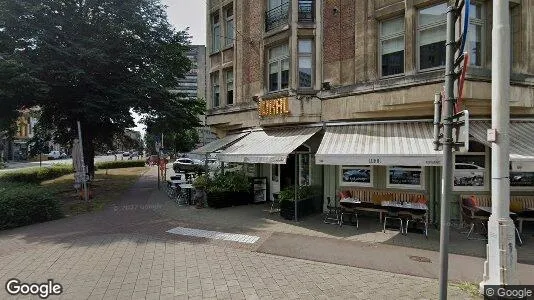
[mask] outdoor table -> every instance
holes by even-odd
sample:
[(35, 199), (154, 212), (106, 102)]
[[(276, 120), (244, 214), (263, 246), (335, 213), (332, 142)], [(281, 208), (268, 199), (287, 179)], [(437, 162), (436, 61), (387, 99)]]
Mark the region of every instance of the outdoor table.
[(358, 204), (361, 204), (361, 201), (357, 199), (351, 198), (344, 198), (340, 200), (340, 205), (344, 207), (349, 209), (353, 209), (357, 207)]
[[(483, 211), (491, 214), (492, 212), (492, 208), (487, 206), (476, 206), (476, 208)], [(516, 215), (516, 213), (509, 211), (509, 215), (512, 216)]]

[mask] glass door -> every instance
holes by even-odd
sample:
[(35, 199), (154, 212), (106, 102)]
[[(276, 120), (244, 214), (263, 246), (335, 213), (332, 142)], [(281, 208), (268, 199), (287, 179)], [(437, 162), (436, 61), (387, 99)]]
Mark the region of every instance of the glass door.
[(270, 199), (273, 200), (273, 194), (278, 194), (280, 191), (280, 165), (276, 164), (272, 164), (271, 166), (270, 177)]
[(298, 170), (298, 182), (299, 186), (306, 186), (311, 185), (311, 179), (310, 158), (310, 154), (297, 154), (298, 156), (298, 162), (297, 166)]

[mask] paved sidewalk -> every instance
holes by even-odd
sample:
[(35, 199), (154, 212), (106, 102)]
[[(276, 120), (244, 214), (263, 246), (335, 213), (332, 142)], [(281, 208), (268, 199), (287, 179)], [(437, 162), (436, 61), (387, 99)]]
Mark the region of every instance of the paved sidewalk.
[[(155, 192), (154, 168), (149, 173), (145, 174), (119, 202), (104, 211), (0, 232), (0, 281), (3, 287), (9, 278), (17, 278), (25, 282), (45, 282), (48, 278), (63, 285), (65, 293), (59, 298), (66, 299), (285, 299), (437, 299), (437, 280), (352, 267), (260, 253), (254, 251), (271, 238), (273, 232), (215, 225), (200, 219), (195, 223), (185, 219), (175, 219), (161, 216), (160, 211), (167, 201), (160, 192)], [(260, 237), (259, 241), (251, 245), (241, 243), (173, 235), (164, 232), (177, 226), (184, 226), (228, 232), (251, 233)], [(450, 299), (465, 299), (470, 296), (454, 286), (450, 288)], [(0, 291), (0, 299), (12, 299), (2, 287)], [(205, 209), (197, 212), (212, 212)]]

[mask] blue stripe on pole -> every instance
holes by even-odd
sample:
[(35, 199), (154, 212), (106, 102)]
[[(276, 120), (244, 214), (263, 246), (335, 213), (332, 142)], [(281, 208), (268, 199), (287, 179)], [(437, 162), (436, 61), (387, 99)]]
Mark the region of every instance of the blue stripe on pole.
[(460, 56), (463, 52), (465, 47), (467, 34), (468, 32), (469, 20), (470, 4), (470, 0), (465, 0), (465, 6), (464, 25), (463, 27), (462, 40), (459, 54)]

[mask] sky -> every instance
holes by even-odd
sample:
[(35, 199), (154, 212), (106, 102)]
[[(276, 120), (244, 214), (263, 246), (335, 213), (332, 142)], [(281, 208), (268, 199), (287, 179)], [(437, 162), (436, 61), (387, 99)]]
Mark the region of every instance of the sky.
[[(205, 13), (206, 9), (206, 0), (161, 0), (164, 5), (168, 6), (167, 11), (169, 22), (176, 30), (184, 30), (189, 27), (188, 33), (192, 36), (191, 44), (198, 45), (206, 45), (206, 17)], [(133, 129), (141, 132), (144, 137), (145, 130), (144, 125), (138, 123), (142, 116), (132, 113), (134, 117), (137, 126)]]

